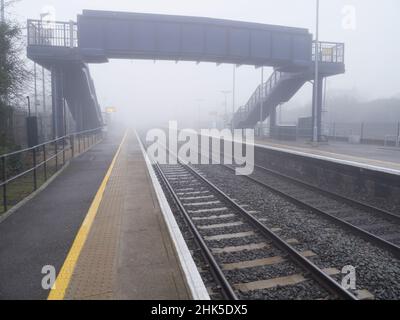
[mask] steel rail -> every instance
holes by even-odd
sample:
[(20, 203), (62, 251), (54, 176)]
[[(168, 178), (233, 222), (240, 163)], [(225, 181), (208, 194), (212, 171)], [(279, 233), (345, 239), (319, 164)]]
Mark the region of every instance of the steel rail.
[(292, 182), (300, 185), (306, 188), (320, 193), (333, 198), (336, 200), (344, 202), (357, 207), (360, 209), (365, 210), (373, 214), (386, 216), (387, 219), (395, 220), (397, 224), (400, 223), (400, 216), (383, 209), (367, 204), (367, 203), (350, 198), (332, 191), (327, 190), (309, 183), (290, 176), (284, 174), (277, 171), (254, 164), (255, 167), (272, 175), (274, 175), (280, 178), (283, 178)]
[(170, 184), (168, 180), (158, 163), (155, 163), (156, 170), (157, 170), (164, 184), (167, 188), (174, 201), (178, 207), (184, 218), (196, 241), (202, 252), (204, 257), (208, 263), (210, 267), (211, 271), (221, 288), (223, 294), (226, 299), (231, 300), (239, 300), (239, 299), (231, 286), (225, 276), (207, 245), (198, 231), (186, 209), (184, 207), (182, 203)]
[(188, 169), (194, 175), (205, 183), (241, 214), (245, 218), (259, 231), (265, 236), (273, 241), (281, 249), (289, 254), (289, 255), (302, 269), (311, 274), (314, 279), (326, 289), (330, 292), (345, 300), (358, 300), (355, 296), (340, 285), (332, 278), (326, 274), (316, 265), (304, 257), (296, 250), (284, 240), (273, 232), (246, 210), (234, 201), (226, 194), (214, 184), (194, 170), (193, 168), (188, 165), (180, 163), (181, 165)]
[[(249, 176), (245, 176), (248, 180), (252, 181), (269, 190), (274, 193), (279, 195), (291, 202), (305, 209), (310, 210), (315, 213), (319, 215), (329, 219), (338, 225), (344, 227), (357, 234), (366, 240), (373, 244), (378, 245), (382, 248), (391, 252), (397, 257), (395, 258), (400, 258), (400, 247), (386, 240), (367, 231), (362, 229), (339, 218), (329, 213), (318, 208), (284, 192), (261, 181), (253, 177)], [(236, 170), (235, 169), (227, 165), (222, 165), (232, 171)]]

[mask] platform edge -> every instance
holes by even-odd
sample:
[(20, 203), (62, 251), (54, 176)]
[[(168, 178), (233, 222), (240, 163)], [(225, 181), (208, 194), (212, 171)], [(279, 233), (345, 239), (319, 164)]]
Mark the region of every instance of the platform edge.
[(145, 160), (148, 172), (150, 176), (161, 210), (176, 252), (180, 262), (180, 267), (184, 274), (186, 283), (189, 288), (191, 296), (194, 300), (210, 300), (210, 297), (198, 270), (192, 257), (177, 223), (161, 186), (155, 173), (150, 159), (147, 154), (136, 130), (135, 133)]

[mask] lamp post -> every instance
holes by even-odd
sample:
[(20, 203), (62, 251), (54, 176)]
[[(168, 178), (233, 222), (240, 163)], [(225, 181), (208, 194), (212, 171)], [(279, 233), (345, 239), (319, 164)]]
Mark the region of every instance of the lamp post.
[(319, 99), (318, 95), (319, 69), (318, 71), (319, 65), (319, 0), (316, 0), (316, 31), (315, 48), (314, 52), (315, 58), (315, 68), (314, 85), (314, 89), (313, 87), (314, 92), (313, 115), (313, 142), (314, 144), (318, 143), (319, 138), (318, 135), (318, 122), (317, 118), (318, 110), (318, 99)]
[(264, 119), (263, 118), (263, 108), (264, 90), (264, 67), (261, 67), (261, 82), (259, 96), (260, 94), (260, 125), (259, 130), (260, 130), (259, 134), (261, 138), (263, 134), (262, 124)]
[(201, 102), (202, 102), (205, 100), (200, 98), (195, 100), (198, 102), (198, 128), (200, 131), (201, 127)]
[(235, 106), (235, 100), (236, 82), (236, 65), (233, 65), (233, 81), (232, 98), (232, 112), (231, 125), (232, 135), (234, 131), (234, 122)]

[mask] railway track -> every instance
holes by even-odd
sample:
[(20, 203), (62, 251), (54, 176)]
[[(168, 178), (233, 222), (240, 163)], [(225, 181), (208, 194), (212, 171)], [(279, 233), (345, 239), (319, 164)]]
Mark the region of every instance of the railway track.
[(284, 299), (288, 297), (308, 299), (358, 299), (351, 292), (346, 290), (336, 281), (335, 277), (340, 274), (339, 270), (332, 268), (321, 269), (308, 259), (316, 255), (311, 251), (297, 251), (291, 244), (294, 239), (285, 239), (256, 219), (253, 212), (249, 211), (237, 199), (232, 199), (204, 176), (198, 169), (180, 163), (176, 165), (155, 165), (159, 177), (183, 216), (204, 256), (226, 299), (238, 299), (247, 298)]
[[(254, 182), (288, 200), (296, 205), (311, 211), (362, 237), (366, 240), (392, 253), (398, 258), (400, 257), (400, 216), (381, 209), (326, 190), (261, 166), (255, 166), (255, 172), (251, 175), (245, 177), (250, 181)], [(223, 165), (231, 171), (235, 169), (232, 165)]]

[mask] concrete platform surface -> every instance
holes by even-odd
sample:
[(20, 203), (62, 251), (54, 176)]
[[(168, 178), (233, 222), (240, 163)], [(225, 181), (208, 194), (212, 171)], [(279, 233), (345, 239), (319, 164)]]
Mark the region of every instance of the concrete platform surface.
[(61, 267), (103, 178), (111, 162), (121, 140), (123, 132), (111, 132), (104, 140), (85, 153), (72, 160), (69, 166), (39, 194), (19, 208), (11, 215), (0, 223), (0, 299), (46, 299), (50, 291), (42, 288), (42, 279), (46, 275), (42, 273), (43, 266), (53, 266), (57, 272)]
[(156, 197), (139, 143), (133, 131), (129, 131), (122, 145), (100, 203), (85, 243), (81, 251), (65, 293), (65, 299), (156, 299), (162, 300), (171, 299), (190, 299), (191, 297), (175, 251)]

